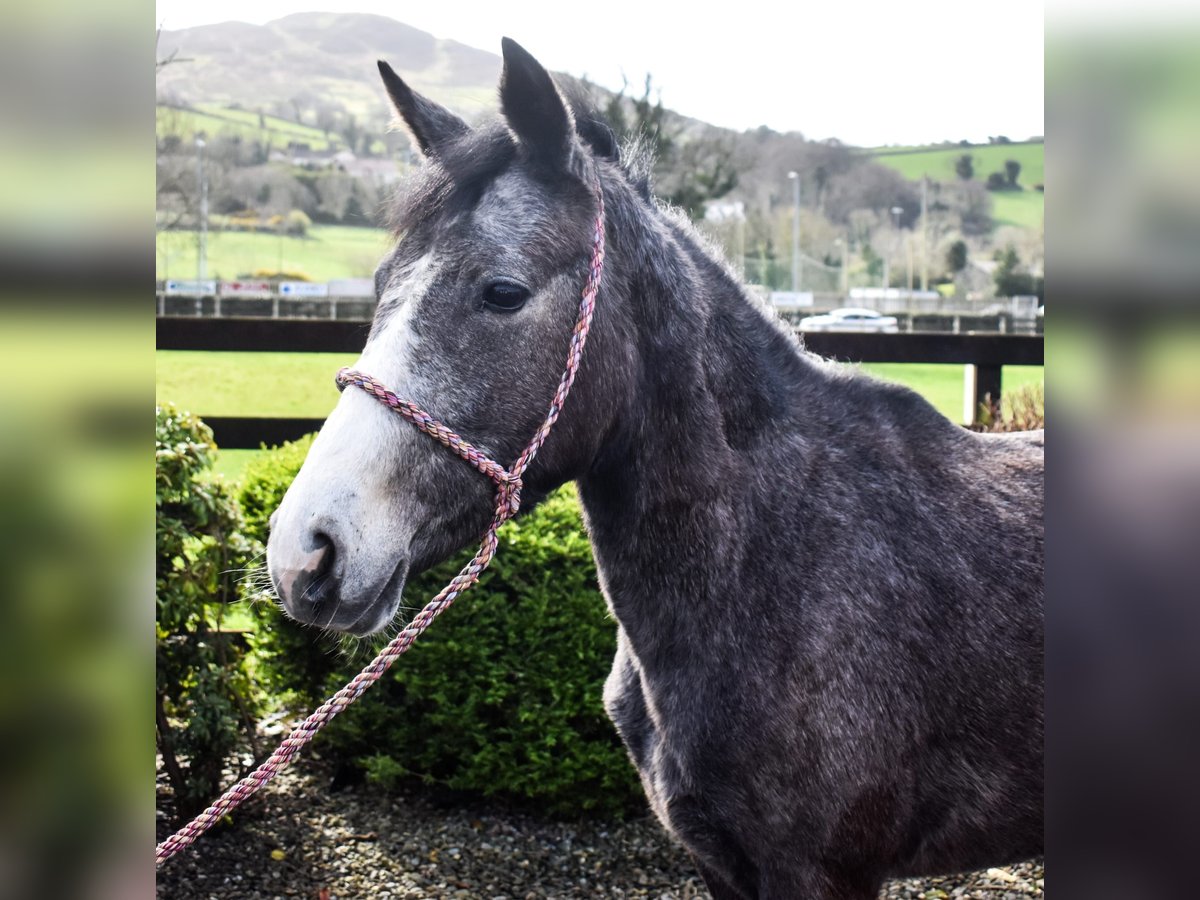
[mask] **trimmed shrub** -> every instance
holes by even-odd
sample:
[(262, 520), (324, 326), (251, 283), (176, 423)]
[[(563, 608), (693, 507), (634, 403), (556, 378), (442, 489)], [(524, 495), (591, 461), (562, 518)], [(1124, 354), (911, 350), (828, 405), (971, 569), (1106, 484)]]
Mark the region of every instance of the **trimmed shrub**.
[(257, 704), (241, 634), (223, 626), (226, 604), (238, 599), (238, 573), (253, 556), (254, 545), (241, 534), (242, 520), (234, 500), (224, 482), (207, 478), (214, 448), (210, 429), (197, 418), (166, 405), (156, 407), (156, 743), (174, 792), (179, 813), (184, 819), (203, 808), (219, 788), (223, 768), (238, 744), (240, 729), (252, 732)]
[[(364, 770), (369, 779), (387, 788), (418, 781), (455, 790), (535, 802), (542, 811), (568, 816), (588, 810), (615, 816), (645, 805), (636, 774), (601, 704), (603, 686), (615, 649), (615, 628), (598, 589), (596, 571), (573, 487), (565, 487), (501, 531), (498, 555), (477, 585), (460, 599), (377, 684), (329, 726), (319, 739), (325, 752)], [(276, 683), (313, 700), (314, 673), (325, 679), (323, 695), (340, 688), (356, 666), (343, 663), (339, 673), (329, 671), (331, 657), (310, 631), (301, 631), (272, 611), (275, 621), (261, 636), (258, 645)], [(243, 495), (250, 533), (263, 537), (268, 519), (307, 452), (307, 440), (269, 453), (245, 473)], [(440, 590), (471, 556), (472, 546), (455, 559), (413, 579), (404, 591), (409, 614)], [(308, 651), (298, 649), (295, 640), (308, 640)], [(320, 672), (300, 671), (313, 664)]]
[[(294, 705), (314, 705), (324, 699), (333, 674), (344, 670), (344, 655), (337, 652), (337, 640), (325, 637), (320, 630), (297, 622), (283, 614), (274, 603), (260, 600), (252, 605), (258, 633), (256, 652), (262, 678), (274, 695), (281, 695)], [(245, 521), (245, 534), (265, 547), (269, 534), (269, 520), (304, 461), (315, 435), (309, 435), (295, 442), (290, 442), (261, 454), (248, 464), (243, 474), (239, 498)], [(269, 583), (265, 568), (260, 568), (254, 581), (265, 588)], [(264, 556), (259, 565), (266, 567)]]

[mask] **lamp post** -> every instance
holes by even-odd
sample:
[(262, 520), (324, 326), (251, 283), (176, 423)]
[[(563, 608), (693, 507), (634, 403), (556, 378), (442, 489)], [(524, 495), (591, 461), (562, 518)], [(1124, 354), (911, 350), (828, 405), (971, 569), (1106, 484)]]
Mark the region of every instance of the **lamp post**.
[[(892, 244), (891, 253), (885, 255), (884, 276), (884, 284), (885, 292), (890, 286), (890, 256), (896, 251), (895, 238), (893, 238)], [(897, 232), (899, 231), (899, 218), (904, 212), (903, 208), (898, 206), (894, 206), (890, 208), (893, 225)]]
[(837, 238), (834, 242), (836, 246), (840, 247), (841, 253), (841, 288), (843, 299), (848, 298), (849, 289), (848, 284), (848, 240), (841, 238)]
[[(197, 152), (197, 174), (200, 199), (198, 231), (197, 264), (197, 280), (202, 283), (207, 277), (207, 259), (208, 187), (204, 167), (204, 154), (205, 140), (198, 136), (194, 139)], [(196, 304), (196, 316), (202, 315), (202, 298), (198, 293)]]
[(792, 245), (792, 292), (799, 293), (802, 280), (802, 261), (800, 255), (800, 177), (798, 171), (788, 171), (788, 178), (793, 182), (793, 222)]

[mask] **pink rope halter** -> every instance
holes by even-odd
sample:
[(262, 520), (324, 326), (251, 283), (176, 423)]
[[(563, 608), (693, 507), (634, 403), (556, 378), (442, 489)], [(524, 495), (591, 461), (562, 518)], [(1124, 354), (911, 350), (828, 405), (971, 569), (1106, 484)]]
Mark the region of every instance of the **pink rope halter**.
[(340, 390), (352, 384), (368, 393), (491, 479), (497, 485), (496, 502), (492, 520), (474, 557), (349, 684), (341, 689), (304, 720), (257, 769), (236, 783), (208, 808), (156, 847), (156, 867), (189, 845), (278, 774), (324, 725), (357, 699), (372, 684), (379, 679), (441, 612), (450, 606), (458, 596), (474, 585), (493, 559), (498, 546), (497, 533), (502, 524), (519, 511), (522, 476), (535, 457), (561, 412), (577, 373), (588, 335), (603, 271), (605, 245), (603, 197), (597, 183), (597, 208), (590, 265), (568, 351), (567, 363), (545, 419), (511, 467), (506, 469), (413, 403), (398, 397), (371, 376), (344, 367), (335, 378)]

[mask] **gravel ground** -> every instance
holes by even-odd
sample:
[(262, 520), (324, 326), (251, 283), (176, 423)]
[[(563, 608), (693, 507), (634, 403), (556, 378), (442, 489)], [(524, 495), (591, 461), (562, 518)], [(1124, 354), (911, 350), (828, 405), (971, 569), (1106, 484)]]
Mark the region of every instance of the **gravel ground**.
[[(235, 825), (219, 826), (165, 865), (158, 875), (157, 897), (184, 900), (219, 898), (310, 898), (316, 900), (451, 898), (597, 898), (602, 897), (701, 898), (709, 896), (686, 856), (650, 817), (618, 824), (549, 822), (493, 803), (446, 806), (423, 794), (386, 794), (366, 784), (329, 792), (330, 768), (310, 756), (300, 761), (235, 814)], [(1003, 900), (1044, 896), (1044, 866), (1039, 862), (957, 876), (891, 882), (882, 895), (888, 898), (981, 898)], [(157, 840), (170, 835), (171, 800), (160, 772), (158, 788)]]

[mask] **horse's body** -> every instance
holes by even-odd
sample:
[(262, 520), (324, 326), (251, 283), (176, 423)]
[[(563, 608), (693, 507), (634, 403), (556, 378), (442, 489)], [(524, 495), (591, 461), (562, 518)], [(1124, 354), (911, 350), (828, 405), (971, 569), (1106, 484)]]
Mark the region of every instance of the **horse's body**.
[[(606, 598), (618, 623), (618, 652), (604, 698), (661, 821), (681, 839), (716, 897), (871, 897), (888, 875), (946, 872), (1026, 858), (1042, 848), (1042, 701), (1043, 455), (1041, 435), (977, 436), (947, 421), (916, 395), (807, 354), (743, 292), (685, 222), (655, 205), (594, 122), (572, 119), (540, 65), (509, 43), (501, 95), (508, 129), (475, 131), (384, 75), (398, 110), (433, 163), (402, 219), (406, 237), (380, 271), (381, 309), (359, 367), (399, 387), (503, 460), (518, 451), (543, 412), (562, 362), (586, 250), (590, 179), (600, 180), (607, 210), (608, 259), (590, 344), (572, 399), (525, 482), (531, 500), (566, 480), (577, 480)], [(406, 574), (442, 558), (477, 533), (490, 508), (486, 481), (349, 391), (318, 439), (273, 528), (271, 569), (289, 611), (301, 618), (354, 631), (376, 630), (392, 618)], [(497, 277), (528, 290), (516, 311), (463, 300), (492, 289)]]

